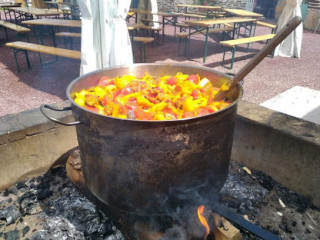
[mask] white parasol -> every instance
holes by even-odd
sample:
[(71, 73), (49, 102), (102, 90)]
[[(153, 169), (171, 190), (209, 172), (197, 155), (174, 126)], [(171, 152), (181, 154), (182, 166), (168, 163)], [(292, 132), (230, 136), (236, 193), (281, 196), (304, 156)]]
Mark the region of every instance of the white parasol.
[(102, 68), (124, 65), (128, 65), (133, 63), (132, 49), (129, 34), (127, 29), (126, 20), (125, 21), (130, 6), (131, 0), (78, 0), (78, 4), (81, 12), (82, 27), (81, 50), (81, 60), (80, 75)]
[[(300, 58), (303, 31), (303, 27), (302, 22), (286, 39), (281, 42), (275, 50), (275, 56), (290, 57), (295, 57)], [(289, 20), (296, 16), (302, 17), (300, 6), (302, 2), (302, 0), (286, 0), (286, 4), (281, 15), (280, 16), (278, 22), (277, 32), (278, 32), (286, 25)]]

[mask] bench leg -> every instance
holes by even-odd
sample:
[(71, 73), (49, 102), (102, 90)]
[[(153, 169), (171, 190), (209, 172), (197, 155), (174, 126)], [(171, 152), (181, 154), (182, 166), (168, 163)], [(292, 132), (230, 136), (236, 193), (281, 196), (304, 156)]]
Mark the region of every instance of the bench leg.
[(254, 25), (253, 36), (255, 36), (256, 28), (257, 24), (255, 23)]
[(180, 48), (181, 42), (181, 40), (182, 42), (181, 37), (179, 37), (178, 42), (178, 56), (180, 56)]
[[(187, 41), (188, 37), (183, 37), (185, 38), (179, 37), (178, 48), (178, 56), (185, 56), (187, 55)], [(183, 55), (180, 54), (181, 45), (182, 41), (184, 44), (184, 51)]]
[(41, 67), (43, 66), (41, 55), (41, 53), (38, 53), (39, 57), (39, 59)]
[(24, 52), (28, 68), (29, 69), (31, 68), (29, 59), (27, 50), (23, 50), (11, 48), (13, 49), (14, 57), (18, 72), (20, 72), (20, 68), (18, 63), (17, 54), (20, 52)]
[[(271, 54), (271, 58), (274, 58), (275, 50), (275, 48), (274, 48)], [(267, 40), (266, 43), (267, 44), (270, 40)]]
[(17, 40), (20, 41), (24, 36), (26, 38), (27, 42), (31, 42), (30, 41), (28, 33), (17, 33)]
[(8, 36), (7, 28), (5, 26), (4, 28), (6, 36), (7, 41), (9, 39)]
[(191, 36), (190, 35), (190, 28), (189, 31), (189, 35), (186, 40), (186, 47), (187, 45), (186, 50), (186, 55), (187, 59), (189, 59), (190, 49)]
[(55, 56), (56, 59), (54, 61), (50, 61), (43, 63), (41, 55), (41, 53), (37, 53), (39, 54), (39, 59), (41, 67), (45, 66), (49, 64), (57, 62), (59, 58), (57, 57), (59, 56)]
[(188, 46), (188, 38), (187, 36), (184, 40), (185, 44), (184, 54), (185, 58), (187, 56)]
[(72, 51), (73, 47), (73, 38), (71, 36), (70, 41), (70, 48)]
[(144, 63), (146, 63), (146, 48), (145, 44), (142, 43), (143, 47), (144, 58), (142, 59), (144, 59)]
[[(250, 25), (250, 26), (248, 30), (249, 32), (249, 36), (250, 38), (253, 30), (253, 37), (255, 33), (256, 23), (253, 23), (251, 24)], [(245, 52), (248, 52), (249, 47), (250, 43), (248, 43), (247, 47), (247, 51)], [(252, 25), (254, 24), (254, 26)]]
[(49, 32), (51, 32), (52, 39), (54, 47), (56, 47), (56, 43), (55, 34), (54, 28), (52, 25), (49, 29)]
[(27, 64), (29, 70), (31, 68), (29, 59), (27, 50), (24, 50)]
[(236, 50), (236, 46), (234, 46), (232, 50), (232, 56), (231, 65), (230, 69), (234, 68), (233, 67), (235, 54)]
[(231, 63), (230, 67), (225, 66), (225, 59), (226, 47), (223, 47), (224, 51), (223, 53), (223, 57), (222, 66), (227, 67), (225, 68), (231, 69), (233, 68), (234, 60), (236, 50), (236, 46), (235, 45), (232, 49), (232, 54)]
[(203, 59), (203, 63), (205, 63), (206, 59), (207, 52), (208, 40), (209, 33), (209, 29), (207, 27), (206, 34), (205, 49), (205, 51)]
[(67, 41), (66, 37), (63, 37), (64, 47), (67, 48)]
[(132, 40), (132, 47), (131, 45), (132, 49), (132, 59), (133, 57), (132, 61), (133, 59), (133, 65), (135, 63), (135, 59), (134, 48), (134, 44)]
[(20, 72), (19, 63), (18, 65), (17, 55), (16, 57), (17, 51), (16, 50), (12, 48), (13, 49), (14, 57), (16, 65), (18, 72)]
[(224, 64), (225, 60), (226, 47), (223, 46), (223, 55), (222, 66), (226, 65)]
[(142, 62), (143, 56), (142, 57), (143, 53), (143, 48), (142, 50), (143, 46), (143, 43), (139, 42), (141, 43), (137, 43), (139, 44), (140, 58), (140, 62)]

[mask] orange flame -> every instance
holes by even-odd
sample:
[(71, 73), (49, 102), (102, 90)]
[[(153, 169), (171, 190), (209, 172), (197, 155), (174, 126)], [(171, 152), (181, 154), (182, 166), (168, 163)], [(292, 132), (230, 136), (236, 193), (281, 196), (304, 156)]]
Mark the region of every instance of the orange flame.
[(202, 206), (199, 206), (197, 211), (198, 215), (198, 217), (201, 223), (206, 229), (206, 234), (204, 238), (205, 240), (208, 235), (209, 235), (210, 229), (210, 228), (207, 222), (207, 221), (203, 215), (204, 205), (200, 205)]

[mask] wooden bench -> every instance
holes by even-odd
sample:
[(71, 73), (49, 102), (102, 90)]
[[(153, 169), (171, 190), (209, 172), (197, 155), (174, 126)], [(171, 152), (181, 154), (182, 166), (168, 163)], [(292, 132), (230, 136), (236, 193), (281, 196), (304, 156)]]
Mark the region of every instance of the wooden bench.
[(152, 42), (154, 42), (154, 38), (152, 37), (136, 37), (138, 36), (132, 38), (134, 44), (135, 43), (139, 44), (140, 54), (140, 62), (146, 62), (146, 44), (148, 44)]
[(184, 16), (186, 20), (188, 17), (189, 19), (192, 18), (205, 19), (206, 17), (207, 16), (196, 13), (186, 13), (172, 12), (173, 13), (178, 14), (180, 16)]
[(189, 25), (184, 23), (176, 23), (174, 26), (174, 34), (176, 34), (176, 30), (177, 26), (179, 28), (179, 32), (186, 32), (189, 27)]
[(224, 32), (233, 31), (234, 28), (231, 26), (225, 26), (227, 27), (223, 27), (217, 28), (209, 29), (209, 33), (213, 33)]
[(187, 19), (193, 18), (204, 19), (207, 17), (204, 15), (197, 14), (191, 13), (184, 13), (180, 15), (185, 17), (185, 19), (189, 18)]
[(0, 20), (0, 26), (4, 28), (5, 30), (6, 37), (8, 40), (8, 36), (7, 29), (9, 29), (16, 32), (17, 34), (17, 39), (20, 40), (21, 38), (21, 37), (25, 36), (29, 42), (29, 39), (28, 34), (31, 30), (30, 29), (19, 25), (17, 25), (13, 23), (2, 20)]
[(55, 34), (55, 36), (64, 37), (70, 37), (81, 38), (81, 33), (73, 32), (59, 32)]
[(144, 23), (145, 25), (148, 24), (153, 23), (157, 23), (162, 24), (162, 21), (156, 21), (148, 19), (140, 18), (140, 21)]
[(181, 56), (180, 52), (181, 44), (182, 40), (184, 43), (184, 52), (183, 56), (186, 56), (187, 50), (187, 44), (189, 33), (187, 32), (178, 32), (180, 33), (175, 33), (175, 36), (179, 37), (178, 38), (178, 56)]
[(147, 32), (151, 31), (151, 37), (156, 38), (157, 38), (157, 42), (160, 46), (161, 45), (160, 40), (160, 31), (163, 31), (163, 28), (162, 27), (158, 27), (148, 26), (142, 24), (136, 29), (142, 29), (147, 30)]
[(65, 49), (67, 45), (67, 43), (68, 39), (70, 43), (70, 48), (73, 49), (73, 38), (81, 38), (81, 33), (75, 32), (59, 32), (54, 35), (58, 37), (63, 37), (64, 41)]
[(130, 31), (137, 29), (145, 24), (141, 24), (135, 23), (133, 24), (129, 24), (127, 25), (127, 29)]
[(263, 22), (259, 21), (256, 22), (257, 25), (266, 27), (271, 28), (271, 33), (273, 34), (275, 31), (277, 27), (277, 25)]
[(22, 52), (26, 53), (25, 54), (26, 59), (29, 70), (30, 68), (30, 63), (27, 51), (31, 51), (38, 52), (41, 66), (43, 66), (53, 62), (42, 63), (42, 61), (40, 53), (42, 53), (56, 56), (56, 61), (52, 61), (55, 62), (58, 60), (58, 56), (76, 59), (81, 59), (81, 52), (79, 51), (53, 47), (47, 46), (31, 43), (19, 41), (15, 41), (17, 42), (12, 42), (6, 43), (6, 47), (11, 47), (13, 50), (18, 72), (20, 71), (19, 65), (17, 59), (17, 53)]
[[(179, 40), (178, 41), (178, 54), (180, 57), (181, 53), (180, 55), (181, 42), (184, 42), (185, 46), (184, 48), (184, 52), (183, 56), (186, 56), (187, 54), (188, 46), (188, 41), (189, 33), (187, 32), (178, 32), (180, 33), (175, 33), (175, 36), (177, 36)], [(212, 33), (220, 33), (222, 32), (224, 34), (227, 32), (233, 31), (234, 28), (231, 26), (224, 26), (226, 27), (214, 28), (210, 28), (209, 30), (209, 34)], [(206, 34), (206, 30), (202, 30), (204, 31), (194, 33), (193, 35), (196, 34)], [(224, 35), (223, 37), (224, 40)], [(188, 26), (187, 24), (186, 26)]]
[[(231, 65), (229, 69), (231, 69), (233, 68), (234, 58), (237, 46), (243, 44), (248, 44), (261, 41), (266, 41), (271, 39), (276, 35), (274, 34), (265, 34), (267, 35), (263, 35), (251, 37), (243, 38), (232, 40), (224, 41), (220, 41), (220, 43), (224, 48), (223, 58), (222, 65), (224, 66), (226, 48), (224, 47), (232, 48), (232, 54)], [(248, 51), (248, 46), (247, 49)]]

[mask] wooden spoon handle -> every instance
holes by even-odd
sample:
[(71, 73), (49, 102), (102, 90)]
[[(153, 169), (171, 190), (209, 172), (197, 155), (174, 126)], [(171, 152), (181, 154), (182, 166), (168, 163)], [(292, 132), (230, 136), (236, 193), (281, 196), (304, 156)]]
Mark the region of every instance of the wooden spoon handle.
[(221, 91), (214, 97), (213, 101), (216, 101), (224, 99), (229, 91), (230, 91), (249, 73), (269, 54), (277, 47), (277, 45), (283, 41), (301, 22), (301, 18), (297, 16), (293, 18), (286, 24), (286, 26), (281, 29), (262, 49), (233, 77), (233, 79), (228, 91), (223, 92)]

